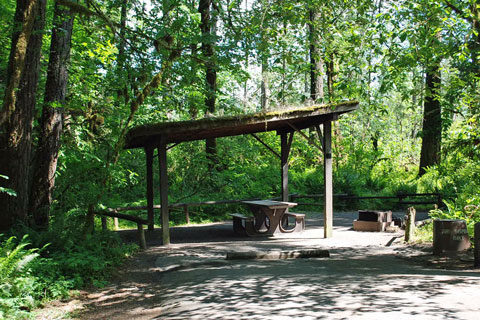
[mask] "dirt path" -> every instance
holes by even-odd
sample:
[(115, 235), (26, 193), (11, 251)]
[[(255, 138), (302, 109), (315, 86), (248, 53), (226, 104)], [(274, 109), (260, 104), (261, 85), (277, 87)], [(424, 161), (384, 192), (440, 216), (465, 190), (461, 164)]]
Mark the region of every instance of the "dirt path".
[[(172, 230), (173, 245), (168, 248), (154, 246), (131, 260), (109, 286), (103, 289), (86, 293), (76, 306), (84, 305), (74, 313), (78, 319), (285, 319), (289, 318), (312, 319), (376, 319), (385, 316), (389, 319), (478, 319), (480, 291), (480, 272), (469, 270), (446, 270), (425, 267), (430, 255), (415, 249), (405, 247), (401, 242), (401, 234), (353, 232), (349, 227), (356, 214), (350, 213), (336, 214), (334, 238), (322, 239), (321, 219), (314, 217), (307, 221), (307, 231), (301, 234), (283, 236), (272, 239), (233, 238), (230, 223), (180, 228)], [(300, 259), (267, 261), (228, 261), (224, 259), (226, 251), (262, 251), (308, 249), (330, 249), (330, 258)]]

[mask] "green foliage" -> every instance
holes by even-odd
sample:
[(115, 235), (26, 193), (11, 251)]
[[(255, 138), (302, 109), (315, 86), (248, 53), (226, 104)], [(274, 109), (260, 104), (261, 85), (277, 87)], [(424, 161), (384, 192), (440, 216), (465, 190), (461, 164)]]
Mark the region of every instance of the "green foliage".
[(18, 243), (16, 237), (11, 237), (6, 240), (1, 239), (0, 256), (0, 318), (16, 318), (21, 319), (29, 316), (28, 311), (35, 307), (36, 303), (36, 278), (31, 272), (31, 267), (33, 260), (37, 258), (38, 254), (36, 249), (26, 249), (29, 244), (25, 235)]
[(474, 203), (463, 207), (459, 207), (458, 200), (456, 202), (444, 201), (446, 205), (446, 210), (435, 209), (430, 212), (430, 216), (434, 219), (454, 219), (465, 220), (467, 224), (467, 228), (470, 236), (473, 238), (474, 230), (474, 226), (476, 222), (480, 222), (480, 206), (478, 205), (480, 198), (474, 197), (470, 199), (469, 198), (469, 202)]
[[(9, 188), (1, 187), (0, 185), (0, 193), (5, 193), (11, 196), (16, 196), (16, 192), (13, 190)], [(7, 176), (3, 175), (0, 174), (0, 178), (3, 179), (10, 179)]]
[[(136, 245), (122, 245), (117, 237), (109, 233), (97, 233), (83, 238), (76, 238), (77, 241), (71, 242), (58, 251), (49, 252), (41, 264), (37, 265), (35, 270), (44, 275), (47, 282), (57, 279), (74, 288), (81, 288), (87, 285), (103, 286), (111, 273), (113, 267), (118, 266), (125, 258), (133, 253), (137, 249)], [(60, 288), (54, 288), (54, 290), (58, 290), (57, 294), (61, 293)], [(56, 294), (53, 291), (51, 295)]]
[(60, 232), (57, 228), (47, 232), (38, 232), (30, 231), (30, 237), (25, 236), (18, 242), (15, 236), (2, 241), (0, 248), (0, 318), (17, 319), (24, 319), (33, 317), (31, 311), (49, 300), (69, 297), (72, 289), (78, 289), (92, 285), (100, 287), (104, 286), (114, 268), (120, 264), (137, 249), (137, 245), (123, 245), (117, 236), (108, 232), (104, 233), (98, 233), (85, 237), (78, 232), (66, 231)]
[(433, 222), (430, 222), (420, 227), (415, 229), (414, 238), (414, 242), (426, 243), (430, 242), (429, 243), (433, 242)]

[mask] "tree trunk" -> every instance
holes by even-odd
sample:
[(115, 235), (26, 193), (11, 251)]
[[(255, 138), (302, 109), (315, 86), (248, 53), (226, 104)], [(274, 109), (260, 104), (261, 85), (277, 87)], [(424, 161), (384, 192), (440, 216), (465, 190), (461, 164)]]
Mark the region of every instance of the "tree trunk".
[(12, 36), (12, 42), (7, 73), (6, 87), (2, 110), (0, 116), (0, 174), (10, 177), (5, 186), (12, 189), (17, 193), (15, 198), (4, 193), (0, 193), (0, 202), (2, 206), (0, 213), (0, 230), (8, 230), (17, 221), (26, 221), (27, 216), (30, 156), (31, 152), (31, 135), (39, 73), (43, 31), (45, 20), (45, 0), (36, 0), (34, 1), (17, 1), (14, 24), (18, 27)]
[(63, 130), (63, 117), (66, 98), (68, 75), (68, 68), (70, 56), (71, 41), (74, 18), (70, 11), (56, 2), (54, 9), (54, 19), (46, 84), (44, 102), (40, 124), (40, 137), (35, 160), (30, 203), (30, 211), (33, 215), (37, 227), (41, 229), (48, 229), (50, 207), (52, 200), (52, 194), (55, 183), (55, 174), (57, 165), (61, 134)]
[(472, 64), (474, 68), (474, 72), (479, 79), (480, 77), (480, 67), (479, 63), (480, 51), (480, 0), (476, 0), (471, 6), (472, 20), (472, 26), (474, 39), (472, 44), (470, 48), (472, 60)]
[(313, 7), (309, 9), (309, 31), (310, 53), (310, 97), (314, 103), (318, 102), (322, 102), (324, 97), (323, 66), (324, 62), (322, 58), (322, 54), (320, 45), (321, 43), (321, 37), (319, 29), (317, 25), (320, 18), (320, 15), (317, 8)]
[(327, 76), (328, 96), (328, 100), (329, 102), (333, 102), (334, 98), (334, 84), (335, 78), (334, 59), (334, 55), (335, 54), (331, 53), (327, 62)]
[(261, 107), (262, 111), (267, 111), (269, 108), (269, 83), (268, 64), (267, 59), (266, 57), (262, 57), (261, 72)]
[(115, 103), (119, 107), (122, 100), (126, 103), (128, 103), (129, 97), (128, 93), (127, 80), (128, 78), (125, 66), (126, 58), (125, 51), (126, 41), (125, 43), (126, 30), (127, 14), (127, 10), (128, 0), (123, 0), (121, 4), (120, 30), (119, 34), (120, 38), (117, 48), (118, 48), (117, 62), (118, 60), (117, 69), (117, 73), (119, 82), (119, 86), (117, 89), (117, 99)]
[[(211, 37), (215, 35), (212, 31), (214, 29), (214, 22), (211, 16), (211, 10), (212, 0), (200, 0), (198, 10), (201, 16), (201, 22), (200, 27), (203, 39), (202, 42), (202, 52), (205, 60), (206, 78), (206, 89), (205, 104), (207, 108), (207, 114), (211, 116), (215, 111), (217, 79), (216, 64), (214, 55), (214, 50)], [(210, 160), (212, 165), (217, 162), (216, 155), (216, 140), (212, 138), (210, 139), (206, 139), (206, 148), (207, 158)]]
[[(248, 99), (249, 101), (248, 92), (248, 77), (245, 77), (245, 79), (243, 85), (243, 103), (244, 113), (247, 113), (248, 109)], [(248, 73), (249, 71), (249, 55), (250, 57), (249, 46), (250, 45), (247, 41), (249, 40), (244, 39), (244, 44), (245, 48), (244, 53), (245, 68), (245, 72)], [(248, 17), (248, 13), (247, 15), (248, 9), (248, 0), (245, 0), (245, 15), (244, 19), (246, 20)]]
[(0, 114), (0, 124), (2, 127), (2, 133), (6, 133), (8, 128), (8, 123), (12, 114), (15, 110), (17, 95), (17, 90), (18, 90), (25, 66), (27, 47), (34, 25), (35, 17), (37, 16), (38, 0), (17, 0), (16, 10), (14, 20), (14, 32), (12, 35), (12, 41), (7, 69), (7, 78), (2, 110)]
[[(261, 68), (261, 98), (260, 96), (261, 110), (264, 112), (269, 109), (269, 101), (270, 97), (269, 86), (269, 79), (268, 56), (268, 40), (264, 25), (265, 21), (262, 21), (262, 24), (260, 28), (261, 35), (260, 36), (260, 41), (258, 50), (259, 50), (258, 54), (260, 58)], [(261, 7), (261, 11), (266, 10), (265, 6), (268, 5), (262, 2)]]
[(423, 121), (422, 140), (419, 171), (419, 177), (426, 173), (426, 168), (440, 163), (441, 135), (442, 124), (441, 113), (441, 107), (439, 97), (441, 81), (439, 64), (437, 64), (426, 71), (426, 79), (424, 107)]

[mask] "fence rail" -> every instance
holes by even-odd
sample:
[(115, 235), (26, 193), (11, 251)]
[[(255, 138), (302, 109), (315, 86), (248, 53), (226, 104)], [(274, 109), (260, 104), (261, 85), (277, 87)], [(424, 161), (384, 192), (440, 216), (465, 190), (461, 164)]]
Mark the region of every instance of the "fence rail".
[[(382, 199), (398, 199), (398, 204), (402, 205), (423, 204), (435, 204), (441, 207), (443, 196), (439, 193), (401, 193), (391, 196), (360, 196), (348, 194), (335, 194), (332, 196), (341, 201), (352, 200)], [(118, 219), (123, 219), (137, 223), (139, 245), (142, 249), (146, 248), (145, 236), (143, 226), (148, 224), (147, 220), (137, 217), (120, 213), (127, 211), (138, 211), (147, 210), (147, 206), (127, 206), (129, 207), (110, 208), (95, 213), (102, 216), (102, 228), (107, 229), (106, 217), (113, 217), (116, 228), (118, 225)], [(220, 205), (237, 204), (244, 201), (261, 200), (258, 198), (252, 198), (248, 199), (226, 200), (185, 203), (177, 203), (169, 205), (170, 209), (179, 208), (183, 208), (187, 224), (190, 224), (190, 216), (189, 207), (209, 205)], [(323, 206), (323, 203), (314, 203), (298, 202), (297, 199), (315, 199), (324, 198), (323, 194), (302, 195), (294, 194), (289, 194), (290, 201), (295, 202), (299, 205), (306, 206)], [(408, 198), (424, 198), (426, 197), (431, 199), (420, 201), (404, 201)], [(161, 205), (154, 205), (153, 208), (157, 210), (161, 209)], [(281, 198), (275, 198), (271, 200), (278, 200)]]
[[(442, 204), (443, 199), (443, 195), (439, 193), (397, 193), (399, 194), (388, 196), (360, 196), (348, 194), (335, 194), (332, 196), (341, 201), (352, 200), (385, 199), (398, 199), (398, 205), (416, 205), (435, 204), (440, 207)], [(291, 194), (291, 201), (297, 202), (299, 206), (300, 205), (321, 206), (324, 204), (318, 203), (302, 203), (295, 200), (296, 199), (302, 199), (323, 198), (323, 194), (301, 195)], [(426, 198), (427, 196), (429, 199), (418, 201), (411, 200), (407, 201), (406, 198)]]
[[(349, 194), (334, 194), (333, 197), (340, 201), (353, 200), (382, 199), (398, 199), (398, 205), (427, 204), (435, 204), (439, 206), (442, 204), (443, 195), (439, 193), (400, 193), (396, 195), (386, 196), (360, 196)], [(247, 199), (226, 200), (185, 203), (177, 203), (169, 205), (170, 209), (179, 208), (183, 208), (185, 215), (187, 224), (190, 223), (189, 210), (190, 207), (194, 207), (208, 205), (220, 205), (237, 204), (245, 201), (260, 200), (260, 198), (251, 198)], [(107, 216), (115, 216), (119, 218), (133, 221), (138, 223), (137, 219), (127, 219), (128, 216), (120, 214), (119, 212), (130, 211), (136, 211), (147, 210), (147, 206), (130, 206), (128, 207), (124, 207), (109, 209), (106, 211), (108, 212)], [(289, 197), (291, 201), (296, 202), (300, 205), (305, 206), (323, 206), (323, 203), (318, 203), (298, 202), (297, 199), (314, 199), (323, 198), (323, 194), (302, 195), (296, 194), (291, 194)], [(415, 201), (411, 200), (406, 202), (406, 198), (424, 198), (429, 197), (430, 199), (419, 201), (420, 200)], [(157, 210), (161, 209), (161, 205), (154, 205), (153, 209)], [(279, 198), (275, 198), (271, 200), (279, 200)], [(141, 219), (144, 223), (146, 220)]]

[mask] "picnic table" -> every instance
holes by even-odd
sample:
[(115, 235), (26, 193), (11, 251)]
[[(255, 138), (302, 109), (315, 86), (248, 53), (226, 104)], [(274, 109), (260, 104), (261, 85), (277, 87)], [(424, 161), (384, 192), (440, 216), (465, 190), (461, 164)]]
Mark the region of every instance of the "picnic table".
[[(295, 207), (298, 203), (267, 200), (259, 200), (255, 201), (242, 201), (242, 203), (247, 204), (254, 214), (254, 218), (243, 217), (237, 214), (232, 214), (234, 221), (234, 231), (242, 231), (241, 219), (244, 221), (245, 227), (243, 227), (248, 235), (273, 235), (279, 233), (297, 232), (305, 230), (304, 214), (295, 213), (286, 211), (290, 208)], [(288, 228), (288, 218), (292, 216), (295, 220), (295, 224), (292, 228)]]

